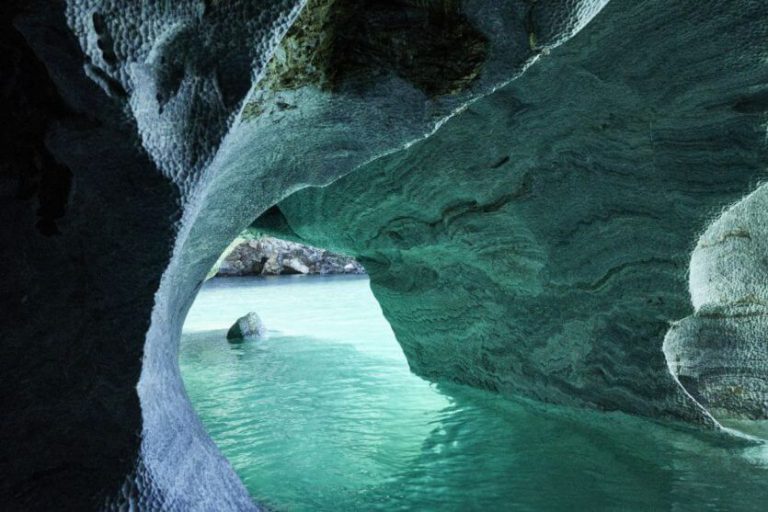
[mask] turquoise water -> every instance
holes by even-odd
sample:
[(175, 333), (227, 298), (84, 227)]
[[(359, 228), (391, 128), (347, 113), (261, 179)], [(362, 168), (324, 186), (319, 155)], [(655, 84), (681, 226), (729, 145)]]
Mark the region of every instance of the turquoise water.
[[(279, 511), (365, 511), (369, 510), (460, 511), (528, 510), (533, 511), (711, 511), (768, 510), (768, 449), (716, 436), (618, 414), (605, 414), (520, 403), (456, 385), (435, 385), (413, 376), (363, 277), (293, 277), (268, 279), (236, 278), (210, 280), (200, 293), (185, 324), (180, 361), (188, 392), (208, 431), (238, 472), (254, 499)], [(227, 344), (224, 333), (234, 319), (250, 311), (257, 311), (270, 331), (268, 339), (235, 346)]]

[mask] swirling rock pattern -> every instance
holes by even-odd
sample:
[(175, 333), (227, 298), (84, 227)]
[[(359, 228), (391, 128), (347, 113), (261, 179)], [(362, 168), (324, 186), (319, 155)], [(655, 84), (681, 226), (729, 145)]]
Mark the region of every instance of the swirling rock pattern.
[[(744, 194), (763, 173), (766, 157), (764, 122), (764, 49), (744, 36), (753, 19), (766, 16), (765, 9), (755, 4), (703, 9), (701, 3), (676, 3), (674, 7), (641, 2), (611, 4), (587, 30), (553, 53), (500, 92), (475, 104), (429, 139), (389, 158), (381, 159), (323, 189), (305, 189), (288, 198), (254, 224), (256, 228), (355, 254), (369, 271), (374, 291), (416, 372), (433, 379), (445, 379), (542, 400), (712, 423), (712, 419), (688, 400), (669, 373), (661, 345), (669, 324), (687, 311), (687, 273), (690, 248), (714, 211)], [(765, 250), (759, 228), (765, 209), (752, 201), (738, 208), (751, 211), (751, 224), (714, 228), (701, 240), (722, 239), (723, 260), (706, 257), (701, 241), (694, 255), (690, 279), (695, 304), (719, 300), (742, 301), (750, 310), (749, 342), (717, 331), (711, 340), (729, 340), (715, 353), (693, 343), (685, 347), (715, 366), (749, 373), (738, 387), (730, 376), (711, 377), (707, 387), (731, 387), (751, 397), (752, 416), (764, 416), (766, 354), (762, 338), (765, 330), (752, 310), (763, 295)], [(616, 41), (616, 27), (621, 27), (624, 44)], [(653, 40), (652, 50), (636, 42)], [(721, 51), (729, 47), (739, 60)]]
[(766, 338), (768, 330), (768, 289), (766, 281), (768, 247), (766, 243), (766, 213), (768, 209), (768, 187), (762, 187), (725, 211), (701, 236), (691, 258), (689, 284), (695, 314), (673, 325), (665, 339), (664, 350), (671, 371), (690, 394), (717, 419), (724, 422), (743, 419), (768, 420), (768, 383), (765, 378), (768, 361)]
[(3, 112), (19, 129), (3, 133), (2, 216), (0, 302), (5, 313), (0, 372), (8, 420), (0, 424), (0, 502), (12, 509), (248, 510), (258, 508), (204, 431), (186, 397), (176, 361), (181, 324), (199, 286), (219, 254), (238, 233), (270, 207), (306, 186), (334, 185), (293, 196), (269, 216), (269, 227), (363, 255), (380, 299), (416, 372), (547, 400), (706, 420), (668, 372), (660, 344), (668, 322), (687, 314), (687, 250), (714, 211), (746, 194), (764, 166), (767, 7), (756, 1), (566, 0), (413, 0), (352, 2), (343, 0), (11, 1), (2, 4)]

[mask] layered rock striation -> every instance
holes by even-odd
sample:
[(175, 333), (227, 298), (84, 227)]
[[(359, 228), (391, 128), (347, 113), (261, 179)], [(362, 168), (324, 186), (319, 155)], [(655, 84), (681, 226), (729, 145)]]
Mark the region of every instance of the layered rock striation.
[(722, 213), (702, 234), (692, 253), (689, 274), (689, 287), (694, 313), (682, 320), (674, 323), (665, 337), (664, 352), (671, 372), (696, 401), (716, 419), (726, 424), (746, 420), (764, 420), (768, 418), (768, 387), (766, 337), (768, 330), (768, 283), (765, 278), (768, 265), (766, 239), (766, 215), (768, 211), (768, 186), (764, 185)]
[[(716, 406), (719, 416), (760, 418), (765, 346), (761, 342), (759, 273), (737, 270), (715, 292), (703, 285), (723, 261), (745, 258), (727, 269), (759, 269), (761, 244), (711, 233), (720, 256), (697, 248), (690, 271), (695, 312), (663, 341), (672, 322), (691, 315), (688, 288), (689, 254), (706, 225), (753, 190), (765, 172), (768, 67), (762, 42), (768, 39), (768, 5), (750, 0), (516, 0), (504, 1), (187, 0), (176, 2), (11, 0), (0, 7), (3, 122), (0, 191), (0, 306), (4, 312), (0, 362), (5, 418), (0, 427), (0, 502), (11, 510), (258, 510), (205, 431), (187, 400), (176, 362), (181, 325), (198, 289), (223, 249), (255, 219), (261, 228), (360, 258), (413, 369), (422, 375), (548, 401), (716, 424), (705, 407)], [(760, 201), (746, 200), (734, 209), (756, 219), (740, 229), (759, 234)], [(746, 299), (750, 315), (737, 314)], [(724, 318), (705, 317), (714, 307)]]
[[(432, 380), (451, 380), (499, 392), (553, 402), (714, 424), (707, 407), (718, 407), (717, 417), (766, 418), (766, 349), (761, 307), (765, 252), (759, 234), (766, 211), (758, 195), (737, 206), (710, 229), (694, 251), (689, 279), (697, 317), (677, 326), (667, 346), (677, 354), (671, 375), (662, 345), (670, 323), (688, 315), (689, 255), (700, 233), (719, 210), (749, 192), (765, 173), (765, 89), (753, 80), (768, 78), (759, 49), (742, 36), (755, 27), (741, 15), (765, 16), (764, 7), (722, 6), (703, 12), (684, 2), (658, 8), (666, 21), (649, 14), (649, 3), (611, 3), (586, 31), (536, 64), (505, 88), (471, 106), (428, 139), (370, 163), (326, 187), (300, 190), (256, 221), (254, 228), (354, 255), (367, 267), (373, 290), (416, 372)], [(736, 60), (718, 57), (727, 46), (740, 56)], [(631, 42), (652, 36), (655, 50)], [(619, 25), (626, 44), (612, 44)], [(691, 396), (709, 395), (702, 409)]]

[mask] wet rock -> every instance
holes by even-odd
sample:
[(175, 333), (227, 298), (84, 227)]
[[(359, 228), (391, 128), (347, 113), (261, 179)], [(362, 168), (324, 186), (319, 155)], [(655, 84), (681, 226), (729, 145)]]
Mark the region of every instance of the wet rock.
[(768, 270), (768, 248), (765, 215), (768, 210), (768, 186), (764, 185), (725, 211), (701, 235), (691, 257), (689, 284), (693, 313), (684, 319), (672, 324), (666, 336), (663, 348), (669, 368), (689, 394), (718, 420), (725, 423), (735, 420), (768, 420), (768, 379), (765, 372), (768, 367), (768, 353), (765, 349), (765, 334), (768, 329), (768, 288), (765, 277)]
[[(690, 329), (677, 328), (673, 363), (695, 393), (729, 417), (752, 419), (768, 418), (766, 373), (765, 314), (754, 302), (768, 303), (765, 281), (764, 219), (768, 208), (749, 203), (755, 221), (727, 224), (712, 235), (701, 255), (726, 247), (722, 260), (693, 258), (690, 284), (686, 272), (693, 244), (714, 213), (752, 189), (766, 158), (765, 127), (754, 124), (766, 107), (764, 89), (732, 84), (733, 74), (713, 75), (707, 55), (717, 56), (723, 47), (737, 46), (740, 55), (752, 54), (747, 32), (765, 30), (750, 19), (768, 16), (767, 8), (749, 4), (709, 4), (711, 18), (680, 3), (659, 3), (668, 19), (707, 19), (714, 29), (691, 34), (685, 47), (672, 43), (679, 33), (672, 22), (650, 22), (640, 3), (626, 2), (615, 9), (612, 4), (589, 26), (588, 35), (550, 52), (503, 89), (475, 103), (428, 138), (371, 162), (325, 187), (305, 187), (286, 198), (257, 221), (253, 228), (318, 246), (338, 248), (364, 262), (374, 292), (415, 373), (432, 380), (445, 379), (514, 396), (712, 424), (674, 379), (661, 349), (669, 321), (684, 317), (690, 310), (688, 288), (719, 305), (726, 298), (728, 320), (702, 319)], [(538, 2), (529, 17), (537, 48), (551, 37), (543, 25), (556, 1)], [(647, 49), (610, 45), (615, 39), (640, 40), (653, 25), (656, 56), (646, 60)], [(715, 30), (726, 16), (739, 25), (739, 31)], [(761, 63), (745, 74), (768, 77), (768, 68)], [(693, 271), (707, 262), (710, 272)], [(748, 308), (727, 306), (741, 300)]]
[[(514, 0), (351, 2), (276, 0), (138, 2), (127, 0), (12, 1), (0, 4), (4, 124), (0, 187), (0, 248), (3, 339), (0, 361), (4, 402), (12, 405), (0, 429), (0, 503), (11, 510), (92, 510), (258, 510), (233, 470), (205, 434), (185, 397), (177, 369), (180, 326), (198, 288), (224, 247), (260, 214), (279, 202), (285, 216), (278, 232), (358, 255), (371, 273), (373, 289), (417, 374), (557, 403), (689, 419), (690, 400), (671, 377), (660, 345), (669, 321), (690, 313), (686, 273), (692, 244), (717, 211), (743, 197), (765, 173), (765, 60), (762, 42), (768, 38), (768, 6), (758, 1), (572, 0)], [(730, 319), (703, 318), (669, 345), (681, 360), (672, 359), (690, 389), (736, 417), (761, 417), (762, 383), (728, 368), (727, 382), (698, 361), (699, 354), (735, 354), (764, 376), (761, 318), (738, 319), (735, 301), (764, 297), (751, 287), (747, 295), (728, 293), (727, 303), (711, 305)], [(751, 229), (724, 232), (726, 244), (745, 244)], [(102, 344), (106, 332), (120, 339), (119, 344)], [(29, 357), (33, 339), (43, 357)], [(727, 275), (735, 284), (745, 273)]]
[(259, 316), (253, 312), (249, 312), (248, 314), (238, 319), (232, 326), (227, 333), (227, 340), (231, 343), (237, 343), (242, 342), (248, 339), (254, 339), (263, 338), (266, 332), (264, 325)]

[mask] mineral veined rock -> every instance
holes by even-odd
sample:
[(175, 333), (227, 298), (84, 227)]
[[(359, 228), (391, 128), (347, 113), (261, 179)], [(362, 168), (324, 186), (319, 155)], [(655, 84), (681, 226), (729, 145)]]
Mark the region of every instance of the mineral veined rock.
[(695, 400), (718, 420), (727, 423), (733, 420), (764, 420), (768, 419), (768, 322), (768, 242), (768, 186), (763, 185), (720, 215), (700, 237), (692, 254), (689, 275), (689, 288), (694, 310), (693, 315), (673, 324), (666, 335), (663, 348), (670, 370)]
[[(731, 16), (741, 19), (744, 5), (698, 12), (685, 2), (663, 7), (666, 24), (648, 17), (650, 3), (610, 3), (584, 32), (547, 56), (504, 89), (472, 105), (428, 139), (370, 163), (326, 187), (300, 190), (258, 219), (254, 228), (356, 256), (369, 272), (372, 289), (415, 371), (426, 378), (451, 380), (494, 391), (542, 400), (713, 424), (714, 418), (687, 394), (710, 397), (702, 403), (722, 409), (714, 417), (765, 418), (768, 357), (762, 308), (767, 251), (760, 236), (766, 209), (756, 196), (733, 209), (748, 212), (700, 241), (690, 264), (690, 288), (698, 316), (673, 329), (666, 346), (681, 357), (669, 362), (676, 370), (671, 375), (662, 345), (670, 323), (688, 314), (689, 260), (694, 243), (715, 212), (752, 190), (768, 159), (762, 115), (768, 108), (765, 90), (747, 84), (756, 75), (768, 78), (761, 51), (729, 30), (680, 30), (675, 20), (696, 19), (696, 27), (712, 26)], [(648, 48), (631, 44), (611, 45), (618, 25), (627, 41), (636, 41), (651, 25), (664, 59), (646, 58)], [(721, 47), (736, 45), (744, 61), (723, 63), (728, 73), (714, 73), (710, 65)], [(736, 24), (742, 29), (752, 25), (744, 19)], [(754, 5), (753, 17), (766, 10)]]
[[(13, 80), (3, 92), (15, 109), (41, 112), (24, 133), (33, 144), (4, 168), (2, 191), (2, 236), (2, 267), (11, 278), (2, 280), (2, 302), (8, 333), (4, 333), (2, 377), (11, 420), (3, 423), (2, 461), (9, 461), (0, 482), (3, 501), (25, 510), (60, 508), (81, 510), (99, 507), (150, 510), (245, 510), (257, 508), (203, 429), (186, 398), (176, 360), (181, 326), (196, 292), (221, 251), (259, 214), (301, 187), (327, 184), (366, 162), (428, 136), (469, 103), (523, 73), (544, 53), (567, 41), (607, 4), (607, 0), (554, 3), (546, 17), (527, 1), (415, 2), (264, 0), (137, 2), (130, 0), (4, 1), (2, 34), (24, 34), (7, 45), (21, 57), (9, 60)], [(32, 338), (46, 359), (21, 357)], [(3, 146), (23, 148), (12, 131), (5, 132)], [(30, 102), (17, 103), (27, 93), (45, 90)], [(120, 340), (104, 344), (103, 337), (112, 331)], [(121, 254), (139, 255), (128, 262)], [(28, 432), (44, 432), (32, 440)]]
[[(740, 418), (760, 416), (757, 381), (728, 369), (730, 382), (710, 378), (699, 361), (699, 327), (669, 346), (682, 356), (671, 374), (661, 345), (671, 322), (689, 316), (688, 271), (691, 248), (711, 220), (751, 192), (765, 171), (766, 64), (762, 41), (768, 40), (768, 5), (750, 0), (528, 0), (405, 1), (256, 0), (152, 2), (124, 0), (10, 1), (0, 5), (4, 121), (0, 211), (0, 309), (4, 312), (0, 364), (5, 414), (0, 429), (0, 502), (21, 510), (87, 510), (96, 508), (176, 511), (258, 509), (204, 430), (186, 398), (177, 365), (178, 342), (185, 313), (218, 255), (246, 226), (276, 204), (266, 223), (273, 231), (362, 257), (379, 299), (415, 371), (423, 375), (553, 402), (707, 422), (695, 393)], [(760, 372), (759, 322), (728, 331), (753, 372)]]

